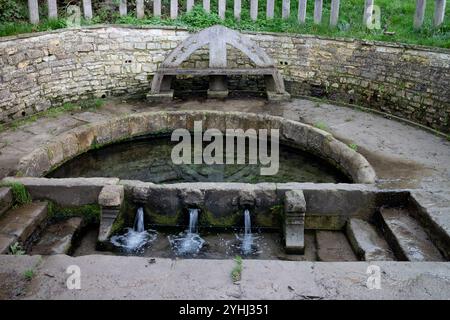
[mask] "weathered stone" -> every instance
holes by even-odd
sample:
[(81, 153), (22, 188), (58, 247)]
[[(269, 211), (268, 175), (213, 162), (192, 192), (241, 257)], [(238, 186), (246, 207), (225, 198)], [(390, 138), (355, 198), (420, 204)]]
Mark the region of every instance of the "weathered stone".
[(356, 261), (358, 260), (346, 238), (344, 233), (337, 231), (317, 231), (316, 234), (317, 248), (317, 252), (319, 261), (329, 262), (338, 261)]
[(382, 236), (378, 234), (375, 228), (367, 222), (361, 219), (353, 218), (348, 221), (346, 231), (350, 242), (357, 255), (363, 260), (368, 261), (394, 261), (395, 257), (386, 241)]
[(302, 213), (306, 212), (306, 201), (302, 190), (290, 190), (292, 191), (287, 191), (285, 194), (285, 212), (288, 213)]
[(15, 237), (21, 242), (25, 242), (31, 235), (44, 221), (47, 215), (47, 202), (37, 202), (35, 203), (26, 204), (20, 207), (8, 211), (5, 215), (0, 218), (0, 234)]
[(0, 254), (8, 254), (10, 250), (10, 246), (11, 246), (17, 241), (17, 237), (9, 235), (0, 234)]
[(196, 207), (198, 206), (202, 206), (204, 202), (204, 192), (198, 189), (181, 189), (179, 193), (179, 196), (182, 202), (185, 206), (192, 206)]
[(124, 198), (124, 187), (121, 185), (107, 185), (102, 188), (102, 189), (99, 195), (98, 202), (102, 207), (118, 207), (122, 205)]
[(284, 225), (285, 251), (289, 253), (304, 253), (304, 230), (306, 206), (306, 202), (302, 190), (292, 190), (286, 192), (285, 196), (284, 207), (285, 212), (284, 217), (285, 218)]
[(0, 187), (0, 216), (5, 212), (12, 206), (13, 202), (13, 196), (10, 188), (4, 187)]

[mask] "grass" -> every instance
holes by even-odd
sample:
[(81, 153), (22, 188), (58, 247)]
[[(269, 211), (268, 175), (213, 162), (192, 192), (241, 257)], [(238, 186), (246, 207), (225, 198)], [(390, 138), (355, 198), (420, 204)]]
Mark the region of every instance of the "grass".
[(22, 247), (19, 242), (17, 242), (10, 246), (10, 252), (14, 255), (24, 255), (26, 253), (24, 249)]
[(329, 129), (326, 123), (320, 121), (315, 123), (314, 122), (314, 127), (318, 128), (319, 129), (324, 131), (328, 131)]
[(353, 143), (350, 143), (349, 146), (352, 150), (357, 151), (358, 149), (358, 148), (357, 144)]
[(27, 281), (31, 281), (35, 275), (35, 271), (32, 269), (28, 269), (24, 271), (23, 275), (24, 277)]
[(10, 187), (13, 195), (15, 206), (19, 206), (24, 204), (31, 203), (32, 200), (30, 195), (23, 184), (15, 182), (5, 182), (7, 183), (2, 183), (0, 184), (1, 186)]
[(243, 263), (242, 257), (238, 256), (236, 256), (234, 260), (235, 261), (235, 265), (231, 272), (231, 277), (233, 282), (237, 282), (241, 280), (243, 266), (242, 265), (242, 261)]
[[(163, 4), (163, 19), (150, 17), (140, 20), (136, 18), (131, 6), (129, 6), (130, 15), (123, 17), (119, 17), (117, 12), (112, 15), (107, 15), (102, 12), (98, 12), (92, 21), (82, 21), (83, 25), (106, 23), (164, 26), (176, 26), (186, 28), (193, 31), (217, 24), (222, 24), (233, 29), (251, 31), (284, 32), (291, 33), (320, 35), (334, 37), (339, 37), (407, 43), (450, 48), (450, 2), (446, 8), (446, 15), (443, 25), (439, 28), (433, 28), (432, 22), (434, 7), (434, 1), (427, 1), (426, 16), (424, 26), (419, 32), (413, 29), (413, 18), (415, 10), (415, 0), (392, 1), (388, 0), (378, 0), (374, 3), (381, 8), (381, 30), (369, 30), (362, 25), (362, 18), (364, 7), (364, 0), (351, 0), (341, 1), (340, 16), (338, 26), (334, 28), (329, 27), (330, 2), (324, 3), (322, 24), (316, 26), (313, 22), (314, 1), (307, 1), (307, 18), (305, 24), (300, 25), (297, 20), (298, 0), (291, 0), (291, 17), (285, 20), (281, 20), (281, 4), (277, 3), (275, 10), (275, 18), (271, 20), (265, 19), (265, 1), (260, 1), (259, 8), (259, 19), (255, 22), (250, 19), (249, 10), (249, 2), (243, 2), (241, 21), (236, 21), (233, 16), (233, 0), (227, 0), (226, 19), (222, 21), (217, 14), (217, 0), (212, 0), (211, 5), (211, 15), (204, 12), (200, 6), (195, 6), (193, 11), (185, 14), (183, 9), (178, 19), (171, 20), (167, 17), (169, 11), (167, 3)], [(0, 36), (10, 35), (22, 33), (57, 29), (67, 27), (64, 19), (50, 21), (45, 20), (37, 26), (33, 26), (26, 22), (6, 23), (0, 23)], [(185, 0), (180, 0), (180, 6), (185, 9)]]

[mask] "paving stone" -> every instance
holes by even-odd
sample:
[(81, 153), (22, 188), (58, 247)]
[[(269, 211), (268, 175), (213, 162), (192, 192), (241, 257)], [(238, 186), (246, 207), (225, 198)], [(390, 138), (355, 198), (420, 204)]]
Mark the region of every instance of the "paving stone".
[(358, 261), (358, 260), (349, 243), (344, 233), (339, 231), (317, 231), (316, 234), (317, 248), (317, 252), (319, 261), (329, 262), (338, 261)]

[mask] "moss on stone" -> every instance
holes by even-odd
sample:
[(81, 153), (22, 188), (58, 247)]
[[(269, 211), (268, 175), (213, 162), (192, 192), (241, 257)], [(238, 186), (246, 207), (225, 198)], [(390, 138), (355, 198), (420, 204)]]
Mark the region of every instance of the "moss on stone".
[(48, 217), (51, 219), (66, 219), (72, 217), (82, 217), (86, 222), (91, 223), (98, 223), (100, 220), (100, 206), (97, 204), (93, 204), (76, 207), (63, 207), (55, 203), (50, 201), (48, 204)]
[(24, 185), (20, 183), (16, 182), (4, 182), (0, 184), (0, 186), (7, 187), (11, 188), (11, 189), (13, 196), (14, 204), (15, 206), (19, 206), (28, 203), (30, 203), (32, 200), (31, 196)]

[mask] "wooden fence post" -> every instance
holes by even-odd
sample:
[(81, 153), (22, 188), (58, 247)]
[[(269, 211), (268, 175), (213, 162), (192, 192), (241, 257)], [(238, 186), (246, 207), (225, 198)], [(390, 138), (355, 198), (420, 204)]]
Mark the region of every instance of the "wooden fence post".
[(314, 11), (314, 23), (316, 24), (320, 24), (322, 20), (323, 2), (323, 0), (315, 0)]
[(250, 16), (253, 21), (256, 21), (258, 16), (258, 0), (250, 0)]
[(161, 15), (161, 0), (154, 0), (153, 3), (153, 13), (154, 17), (160, 17)]
[(419, 29), (422, 27), (424, 20), (426, 5), (426, 0), (416, 0), (416, 9), (414, 17), (414, 27), (415, 29)]
[(38, 24), (39, 22), (39, 13), (38, 0), (28, 0), (28, 5), (29, 17), (30, 23), (34, 24)]
[(307, 0), (299, 0), (298, 15), (298, 21), (301, 23), (305, 23), (306, 17)]
[(339, 18), (340, 0), (332, 0), (331, 4), (330, 21), (330, 26), (332, 27), (336, 27), (338, 23)]
[(126, 16), (127, 14), (127, 0), (120, 0), (119, 7), (119, 12), (120, 16)]
[(56, 0), (49, 0), (47, 1), (48, 9), (48, 18), (51, 19), (57, 19), (58, 15), (57, 7), (57, 3)]
[(268, 19), (272, 19), (274, 18), (274, 14), (275, 0), (267, 0), (266, 5), (266, 18)]
[(436, 27), (440, 26), (442, 24), (444, 20), (446, 4), (446, 0), (435, 0), (435, 7), (434, 14), (433, 25)]
[(192, 10), (194, 6), (194, 0), (187, 0), (186, 7), (186, 11), (188, 12), (192, 11)]
[(282, 5), (282, 19), (288, 19), (290, 16), (290, 0), (283, 0)]
[(138, 19), (140, 19), (144, 18), (145, 14), (144, 4), (144, 0), (136, 0), (136, 15)]
[(241, 9), (242, 7), (241, 0), (234, 0), (234, 18), (239, 21), (241, 18)]
[(170, 0), (170, 18), (172, 19), (176, 19), (178, 16), (178, 0)]
[(210, 0), (203, 0), (203, 8), (206, 12), (210, 13)]

